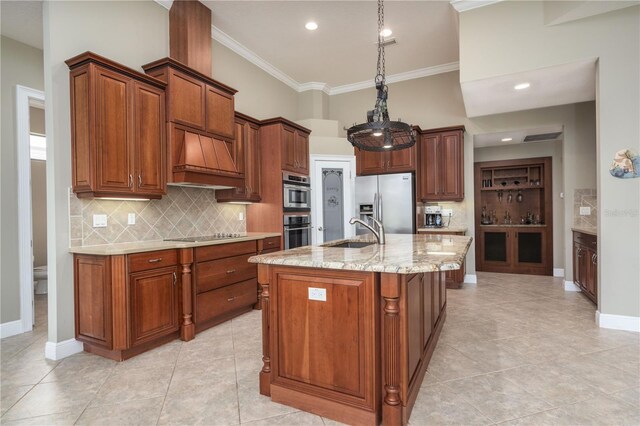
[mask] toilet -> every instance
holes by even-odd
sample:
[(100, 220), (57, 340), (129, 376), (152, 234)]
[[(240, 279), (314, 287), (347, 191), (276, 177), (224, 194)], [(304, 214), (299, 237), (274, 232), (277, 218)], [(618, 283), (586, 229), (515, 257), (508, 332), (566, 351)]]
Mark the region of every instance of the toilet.
[(47, 269), (47, 265), (35, 267), (33, 271), (34, 287), (35, 288), (34, 292), (38, 295), (47, 294), (48, 280)]

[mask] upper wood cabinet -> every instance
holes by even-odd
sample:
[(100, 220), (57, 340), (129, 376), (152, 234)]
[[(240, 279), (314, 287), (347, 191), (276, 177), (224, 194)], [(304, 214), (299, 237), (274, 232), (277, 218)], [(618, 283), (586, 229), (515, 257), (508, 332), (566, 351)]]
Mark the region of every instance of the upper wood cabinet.
[(418, 193), (418, 199), (422, 201), (462, 201), (464, 197), (464, 127), (452, 127), (454, 128), (438, 129), (423, 131), (419, 140)]
[(72, 190), (80, 197), (110, 197), (159, 198), (166, 193), (165, 120), (165, 83), (90, 52), (86, 52), (66, 61), (70, 69), (72, 168)]
[(206, 88), (205, 111), (206, 111), (205, 130), (210, 133), (228, 138), (233, 138), (235, 134), (234, 117), (234, 96), (228, 91), (217, 88), (211, 85), (207, 85)]
[(233, 146), (233, 157), (237, 168), (239, 172), (244, 174), (245, 180), (245, 185), (237, 188), (216, 191), (216, 198), (218, 202), (233, 201), (242, 201), (257, 202), (261, 200), (260, 155), (259, 130), (260, 130), (259, 122), (251, 117), (236, 112), (235, 117), (235, 140)]
[(309, 134), (296, 128), (284, 125), (282, 136), (282, 170), (308, 175), (309, 173)]
[(375, 151), (365, 151), (355, 147), (356, 163), (357, 176), (381, 174), (398, 173), (411, 172), (416, 170), (416, 145), (412, 147), (400, 150), (379, 152)]

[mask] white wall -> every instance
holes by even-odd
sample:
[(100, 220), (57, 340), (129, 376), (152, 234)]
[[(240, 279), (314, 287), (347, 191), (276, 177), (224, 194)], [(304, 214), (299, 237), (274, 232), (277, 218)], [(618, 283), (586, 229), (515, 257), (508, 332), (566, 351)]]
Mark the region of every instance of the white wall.
[(640, 5), (559, 25), (545, 26), (545, 2), (526, 2), (502, 2), (460, 14), (460, 49), (461, 81), (465, 82), (551, 66), (591, 58), (598, 58), (596, 97), (597, 107), (597, 180), (599, 224), (598, 244), (599, 268), (599, 309), (601, 313), (640, 317), (640, 192), (640, 179), (619, 180), (609, 175), (608, 168), (616, 151), (627, 148), (640, 153), (640, 127), (637, 122), (640, 112)]
[(39, 50), (5, 37), (1, 37), (0, 42), (1, 123), (1, 149), (0, 153), (1, 171), (1, 206), (0, 220), (1, 226), (0, 269), (1, 273), (0, 286), (0, 322), (3, 323), (20, 319), (20, 295), (17, 247), (18, 243), (17, 176), (17, 138), (14, 133), (16, 124), (15, 107), (15, 85), (21, 85), (40, 90), (44, 90), (43, 63), (43, 52)]

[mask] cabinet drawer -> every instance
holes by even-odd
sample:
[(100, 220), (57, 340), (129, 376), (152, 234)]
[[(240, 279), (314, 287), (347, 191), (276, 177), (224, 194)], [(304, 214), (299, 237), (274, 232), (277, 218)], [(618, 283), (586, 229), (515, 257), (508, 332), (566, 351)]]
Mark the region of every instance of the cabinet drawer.
[(229, 285), (237, 282), (246, 280), (257, 277), (257, 265), (248, 263), (248, 259), (254, 254), (252, 254), (230, 257), (228, 258), (196, 263), (196, 291), (199, 293)]
[(245, 254), (256, 254), (256, 241), (246, 241), (237, 243), (216, 245), (200, 247), (196, 248), (195, 253), (195, 260), (198, 262), (207, 261)]
[(206, 321), (243, 307), (249, 306), (257, 302), (257, 281), (255, 278), (218, 289), (196, 295), (196, 322), (199, 323)]
[(280, 250), (280, 245), (281, 237), (277, 236), (279, 237), (273, 237), (265, 238), (262, 243), (262, 253), (266, 253), (269, 249), (270, 253), (272, 251), (276, 251)]
[(582, 244), (590, 248), (595, 250), (597, 246), (597, 237), (593, 235), (583, 233), (574, 231), (573, 236), (574, 236), (573, 241)]
[(158, 251), (141, 253), (128, 255), (129, 272), (135, 272), (177, 265), (177, 250), (164, 250), (162, 251)]

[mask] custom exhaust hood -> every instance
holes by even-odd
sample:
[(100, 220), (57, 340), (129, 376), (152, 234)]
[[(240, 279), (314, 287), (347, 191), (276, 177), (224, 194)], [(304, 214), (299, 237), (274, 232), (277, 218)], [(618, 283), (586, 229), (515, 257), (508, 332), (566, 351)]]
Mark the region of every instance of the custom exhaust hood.
[(236, 90), (212, 79), (211, 26), (211, 10), (197, 0), (173, 1), (169, 14), (170, 57), (161, 59), (143, 66), (146, 73), (167, 83), (166, 93), (168, 185), (207, 187), (217, 189), (240, 187), (244, 186), (244, 176), (237, 168), (234, 159), (235, 124), (234, 120), (234, 96)]

